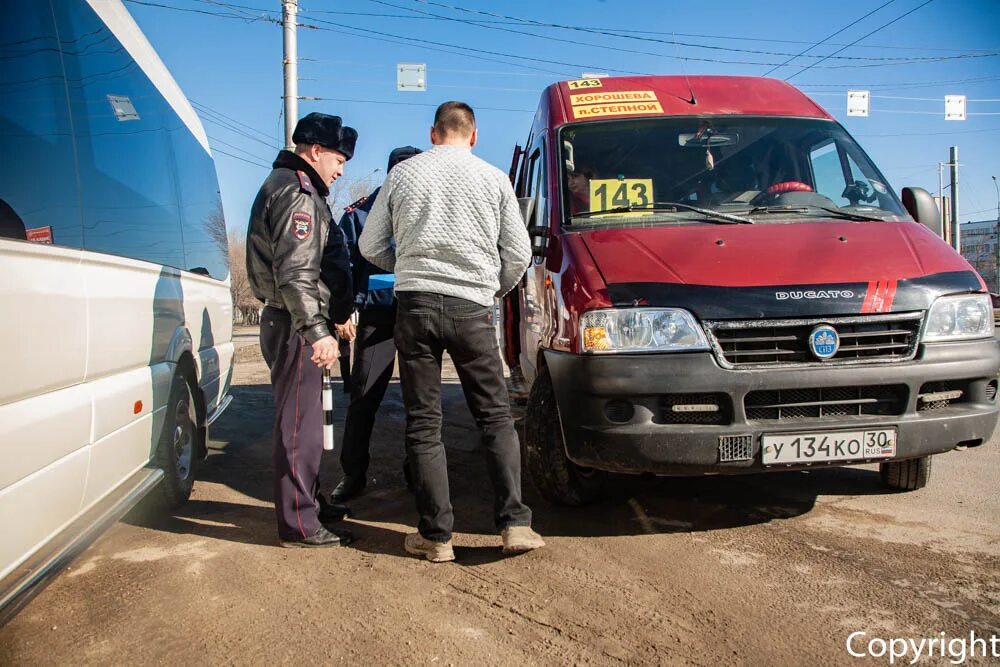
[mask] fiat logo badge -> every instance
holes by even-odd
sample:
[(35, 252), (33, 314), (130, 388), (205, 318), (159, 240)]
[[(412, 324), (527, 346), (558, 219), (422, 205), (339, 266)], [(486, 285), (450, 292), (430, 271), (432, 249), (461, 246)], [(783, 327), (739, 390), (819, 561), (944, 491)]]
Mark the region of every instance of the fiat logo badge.
[(840, 338), (838, 332), (831, 326), (824, 323), (813, 328), (809, 336), (809, 347), (814, 356), (821, 360), (827, 360), (833, 357), (839, 349), (840, 343)]

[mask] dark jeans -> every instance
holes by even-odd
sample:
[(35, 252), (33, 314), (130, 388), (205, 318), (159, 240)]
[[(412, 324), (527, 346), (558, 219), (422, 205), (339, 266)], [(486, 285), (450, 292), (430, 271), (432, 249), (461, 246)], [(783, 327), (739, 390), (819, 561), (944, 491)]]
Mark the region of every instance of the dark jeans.
[(354, 348), (353, 372), (350, 379), (351, 395), (346, 420), (340, 459), (345, 476), (365, 478), (370, 461), (369, 448), (377, 411), (383, 399), (392, 377), (396, 351), (393, 335), (396, 316), (395, 308), (364, 310), (360, 312)]
[(494, 491), (494, 518), (498, 529), (531, 525), (531, 511), (521, 500), (520, 454), (518, 438), (510, 412), (491, 309), (460, 298), (422, 292), (397, 292), (398, 307), (395, 337), (399, 358), (402, 391), (407, 411), (406, 448), (416, 492), (420, 534), (427, 539), (442, 542), (451, 540), (454, 518), (451, 504), (445, 449), (441, 439), (441, 369), (443, 351), (449, 352), (459, 376), (468, 406), (478, 426)]

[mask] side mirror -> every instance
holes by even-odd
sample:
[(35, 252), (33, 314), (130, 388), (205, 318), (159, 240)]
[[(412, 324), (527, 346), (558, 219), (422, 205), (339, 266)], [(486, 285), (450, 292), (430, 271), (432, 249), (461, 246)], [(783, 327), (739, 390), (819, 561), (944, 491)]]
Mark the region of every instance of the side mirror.
[(520, 209), (522, 217), (525, 222), (530, 239), (531, 237), (532, 256), (536, 258), (544, 257), (547, 244), (548, 230), (546, 226), (542, 225), (536, 225), (534, 219), (536, 199), (532, 197), (525, 197), (518, 199)]
[(907, 188), (902, 189), (902, 203), (909, 214), (918, 222), (926, 226), (937, 235), (941, 237), (941, 215), (934, 198), (925, 190), (921, 188)]

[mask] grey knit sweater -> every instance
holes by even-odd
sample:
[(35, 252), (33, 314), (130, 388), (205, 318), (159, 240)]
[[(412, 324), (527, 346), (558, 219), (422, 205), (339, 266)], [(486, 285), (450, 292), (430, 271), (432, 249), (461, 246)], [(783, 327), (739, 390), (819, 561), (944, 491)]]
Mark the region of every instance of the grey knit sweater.
[(395, 287), (396, 292), (423, 291), (458, 297), (487, 306), (514, 287), (522, 277), (531, 257), (530, 241), (512, 187), (506, 175), (462, 147), (440, 145), (396, 165), (390, 172), (368, 217), (359, 241), (359, 250), (364, 257), (384, 270), (396, 272)]

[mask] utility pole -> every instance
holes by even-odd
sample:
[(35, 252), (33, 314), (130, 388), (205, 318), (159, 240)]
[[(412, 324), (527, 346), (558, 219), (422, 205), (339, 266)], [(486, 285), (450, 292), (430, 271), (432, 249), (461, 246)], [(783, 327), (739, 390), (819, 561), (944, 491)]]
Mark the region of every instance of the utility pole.
[(937, 201), (941, 223), (940, 232), (941, 237), (947, 244), (951, 245), (952, 234), (949, 199), (944, 194), (943, 171), (946, 162), (938, 162), (939, 182), (939, 187)]
[(997, 219), (995, 231), (993, 238), (992, 258), (996, 265), (996, 270), (994, 274), (994, 280), (993, 284), (989, 286), (990, 291), (996, 293), (1000, 293), (1000, 186), (997, 185), (997, 176), (991, 176), (997, 193)]
[(959, 184), (958, 171), (958, 147), (953, 145), (950, 149), (951, 202), (952, 234), (953, 244), (956, 251), (961, 253), (960, 223), (959, 214), (959, 193), (958, 188)]
[(284, 53), (283, 62), (284, 86), (284, 106), (285, 146), (286, 150), (294, 150), (292, 137), (298, 117), (297, 56), (297, 0), (282, 0), (282, 17)]
[(998, 186), (997, 176), (991, 176), (994, 183), (995, 188), (997, 192), (997, 222), (1000, 226), (1000, 186)]

